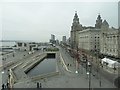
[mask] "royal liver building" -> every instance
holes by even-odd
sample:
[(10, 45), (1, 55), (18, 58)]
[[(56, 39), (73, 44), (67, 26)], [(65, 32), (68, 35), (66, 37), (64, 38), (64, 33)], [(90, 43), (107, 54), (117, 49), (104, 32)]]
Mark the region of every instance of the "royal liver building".
[(78, 39), (79, 41), (78, 35), (79, 37), (79, 31), (83, 30), (82, 29), (82, 26), (79, 21), (79, 19), (76, 11), (75, 14), (71, 28), (71, 48), (74, 49), (78, 47), (78, 41), (79, 43)]
[(116, 58), (120, 58), (120, 27), (119, 29), (113, 28), (115, 27), (109, 27), (109, 25), (107, 21), (106, 20), (102, 20), (100, 13), (97, 17), (96, 22), (94, 27), (92, 26), (82, 26), (79, 21), (79, 19), (76, 11), (75, 14), (71, 28), (71, 47), (72, 49), (76, 49), (78, 46), (79, 50), (84, 50), (92, 52), (97, 52), (102, 55), (111, 56)]

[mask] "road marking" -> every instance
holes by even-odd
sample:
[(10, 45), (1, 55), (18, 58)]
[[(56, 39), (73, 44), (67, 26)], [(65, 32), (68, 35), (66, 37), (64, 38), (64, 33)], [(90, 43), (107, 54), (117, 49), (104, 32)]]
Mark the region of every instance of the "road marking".
[(65, 63), (61, 54), (60, 52), (60, 57), (64, 66), (66, 70), (66, 71), (71, 72), (73, 71), (70, 71)]

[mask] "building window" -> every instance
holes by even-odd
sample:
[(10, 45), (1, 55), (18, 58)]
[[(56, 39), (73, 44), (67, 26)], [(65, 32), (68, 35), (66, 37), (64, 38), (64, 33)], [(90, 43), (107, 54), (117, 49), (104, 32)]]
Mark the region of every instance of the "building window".
[(114, 48), (113, 51), (114, 52), (115, 52)]
[(95, 48), (96, 50), (96, 46), (95, 44)]

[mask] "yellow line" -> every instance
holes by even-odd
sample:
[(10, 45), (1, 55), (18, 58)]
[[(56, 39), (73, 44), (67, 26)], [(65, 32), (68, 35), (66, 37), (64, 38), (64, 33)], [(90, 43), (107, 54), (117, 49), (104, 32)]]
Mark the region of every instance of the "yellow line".
[(62, 62), (65, 67), (65, 69), (69, 72), (73, 72), (69, 70), (62, 57), (61, 52), (60, 55)]

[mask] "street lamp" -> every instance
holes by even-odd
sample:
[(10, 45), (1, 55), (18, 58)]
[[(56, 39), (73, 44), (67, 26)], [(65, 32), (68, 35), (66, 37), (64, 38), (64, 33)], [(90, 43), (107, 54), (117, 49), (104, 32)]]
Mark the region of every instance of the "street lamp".
[(78, 73), (78, 60), (76, 58), (76, 69), (75, 73)]
[(87, 73), (88, 65), (88, 61), (86, 56), (85, 55), (86, 65), (86, 71)]
[(4, 71), (0, 72), (3, 74), (4, 74)]
[[(101, 88), (101, 83), (102, 85), (101, 80), (101, 67), (100, 69), (101, 65), (98, 55), (99, 55), (99, 52), (96, 50), (95, 49), (96, 55), (97, 67), (97, 77), (98, 75), (99, 74), (99, 78), (98, 76), (99, 81), (99, 85)], [(98, 72), (99, 72), (99, 73), (98, 73)]]
[(78, 45), (76, 45), (76, 51), (78, 52), (75, 52), (76, 60), (76, 69), (75, 73), (78, 73), (79, 64), (78, 63), (79, 58), (78, 49)]
[(88, 68), (89, 66), (87, 74), (89, 75), (89, 90), (91, 89), (91, 64), (88, 60), (87, 64)]
[(78, 72), (76, 69), (75, 73), (77, 74)]

